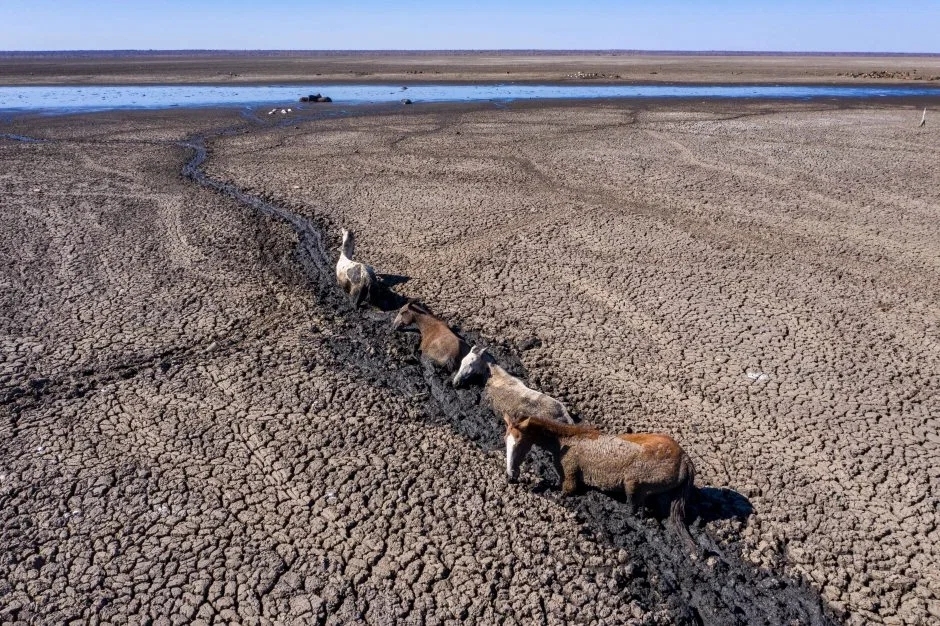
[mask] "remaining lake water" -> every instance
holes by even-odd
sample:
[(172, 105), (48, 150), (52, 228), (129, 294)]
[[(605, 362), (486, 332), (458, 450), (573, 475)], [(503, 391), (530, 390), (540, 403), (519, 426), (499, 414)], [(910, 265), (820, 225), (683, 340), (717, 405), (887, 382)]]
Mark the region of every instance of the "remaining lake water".
[(299, 98), (304, 95), (320, 93), (343, 105), (395, 103), (407, 98), (415, 103), (434, 102), (510, 101), (539, 99), (664, 98), (689, 99), (869, 99), (885, 97), (940, 97), (940, 86), (906, 86), (740, 85), (593, 85), (471, 84), (449, 85), (421, 84), (405, 85), (311, 85), (217, 86), (195, 85), (101, 86), (0, 86), (0, 112), (70, 113), (122, 109), (155, 109), (177, 107), (250, 107), (263, 105), (317, 107), (323, 104), (298, 104)]

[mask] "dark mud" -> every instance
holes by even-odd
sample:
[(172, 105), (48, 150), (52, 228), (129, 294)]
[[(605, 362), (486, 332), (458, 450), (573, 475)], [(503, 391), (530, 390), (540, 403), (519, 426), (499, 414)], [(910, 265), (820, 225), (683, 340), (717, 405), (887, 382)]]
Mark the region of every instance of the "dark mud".
[[(661, 624), (830, 624), (834, 621), (817, 594), (802, 582), (748, 565), (739, 556), (742, 546), (733, 538), (714, 539), (704, 526), (715, 519), (743, 519), (752, 512), (747, 498), (731, 490), (700, 489), (691, 509), (692, 534), (702, 551), (702, 557), (691, 560), (676, 537), (652, 515), (637, 518), (629, 514), (625, 505), (598, 492), (565, 499), (556, 489), (557, 478), (546, 457), (534, 454), (529, 462), (540, 479), (538, 483), (507, 488), (532, 489), (575, 513), (582, 525), (581, 538), (622, 549), (630, 556), (614, 571), (599, 572), (648, 611), (655, 611)], [(332, 314), (336, 330), (323, 345), (331, 352), (330, 360), (352, 372), (361, 380), (409, 399), (417, 417), (430, 424), (445, 425), (469, 443), (485, 450), (502, 448), (502, 425), (481, 403), (479, 389), (455, 390), (444, 377), (417, 358), (417, 340), (412, 334), (391, 332), (391, 317), (381, 310), (355, 310), (342, 295), (333, 281), (333, 251), (339, 242), (325, 233), (339, 232), (338, 226), (320, 218), (309, 219), (292, 210), (245, 192), (233, 184), (207, 176), (202, 167), (210, 155), (207, 144), (214, 136), (242, 131), (227, 129), (212, 135), (193, 136), (185, 145), (193, 151), (192, 159), (183, 166), (182, 175), (198, 184), (237, 200), (268, 216), (287, 222), (297, 234), (296, 261), (301, 264), (320, 305)], [(511, 373), (526, 377), (518, 354), (530, 345), (491, 345), (498, 359)], [(464, 328), (460, 333), (471, 342), (493, 343)], [(380, 306), (389, 311), (398, 303), (392, 293)]]

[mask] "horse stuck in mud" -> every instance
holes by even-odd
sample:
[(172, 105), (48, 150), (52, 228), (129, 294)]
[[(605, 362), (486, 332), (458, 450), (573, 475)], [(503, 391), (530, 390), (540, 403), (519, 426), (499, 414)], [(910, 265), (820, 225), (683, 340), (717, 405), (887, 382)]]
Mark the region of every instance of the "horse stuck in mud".
[(441, 320), (436, 317), (427, 308), (410, 299), (398, 312), (392, 324), (392, 330), (400, 330), (408, 326), (416, 325), (421, 335), (420, 349), (422, 356), (434, 364), (444, 369), (449, 373), (456, 370), (464, 357), (469, 353), (469, 345), (459, 337)]
[(373, 288), (377, 282), (376, 274), (373, 268), (367, 264), (352, 260), (355, 250), (355, 237), (352, 231), (342, 229), (342, 244), (340, 250), (340, 255), (336, 267), (336, 276), (337, 282), (350, 299), (354, 306), (358, 307), (369, 299)]
[(570, 424), (574, 422), (564, 405), (556, 399), (528, 387), (519, 379), (511, 375), (504, 369), (498, 365), (487, 349), (475, 345), (463, 359), (453, 381), (454, 386), (458, 387), (474, 379), (485, 379), (484, 394), (494, 411), (503, 417), (516, 421), (525, 417), (536, 416), (561, 423)]
[(677, 534), (695, 554), (697, 547), (686, 526), (686, 506), (694, 490), (695, 470), (691, 460), (674, 439), (664, 434), (606, 434), (591, 426), (563, 424), (553, 420), (532, 416), (516, 421), (504, 416), (507, 476), (510, 482), (517, 482), (521, 463), (534, 445), (546, 450), (551, 454), (561, 481), (562, 491), (567, 495), (576, 494), (583, 486), (625, 495), (629, 508), (634, 510), (650, 496), (659, 496), (669, 504), (669, 516)]

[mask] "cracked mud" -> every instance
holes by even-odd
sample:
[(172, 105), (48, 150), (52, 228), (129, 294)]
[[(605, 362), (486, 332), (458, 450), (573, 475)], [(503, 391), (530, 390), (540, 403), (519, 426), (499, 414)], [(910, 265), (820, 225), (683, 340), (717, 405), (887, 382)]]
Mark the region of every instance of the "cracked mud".
[[(937, 493), (937, 250), (936, 131), (915, 134), (894, 111), (751, 107), (742, 116), (715, 109), (602, 107), (459, 109), (314, 121), (269, 128), (221, 113), (112, 115), (15, 121), (0, 144), (3, 219), (0, 421), (0, 615), (6, 623), (79, 621), (371, 623), (827, 623), (928, 623), (938, 615)], [(700, 490), (692, 532), (707, 555), (694, 563), (652, 516), (629, 517), (621, 504), (599, 493), (564, 499), (543, 456), (527, 462), (521, 486), (505, 484), (499, 421), (478, 404), (479, 389), (455, 391), (416, 359), (416, 337), (391, 332), (385, 313), (352, 310), (331, 282), (339, 224), (358, 230), (358, 256), (385, 272), (411, 277), (396, 290), (422, 299), (471, 339), (491, 344), (505, 367), (562, 400), (580, 418), (617, 431), (665, 431), (678, 439), (697, 464)]]

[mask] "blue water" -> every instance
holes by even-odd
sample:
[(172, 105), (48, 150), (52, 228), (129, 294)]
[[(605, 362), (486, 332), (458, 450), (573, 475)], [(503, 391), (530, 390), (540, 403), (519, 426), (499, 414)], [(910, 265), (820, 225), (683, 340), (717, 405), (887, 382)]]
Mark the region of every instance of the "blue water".
[(817, 86), (811, 85), (789, 86), (741, 85), (731, 86), (651, 85), (528, 85), (521, 84), (463, 85), (422, 85), (410, 85), (406, 90), (399, 86), (379, 85), (283, 86), (178, 86), (168, 85), (146, 86), (0, 86), (0, 111), (56, 113), (99, 111), (117, 109), (156, 109), (176, 107), (241, 107), (269, 105), (294, 108), (329, 107), (323, 104), (298, 104), (299, 96), (314, 93), (322, 93), (342, 105), (393, 103), (408, 98), (415, 102), (457, 102), (547, 99), (632, 98), (743, 99), (805, 99), (822, 98), (867, 99), (886, 97), (940, 97), (940, 86)]

